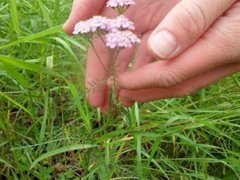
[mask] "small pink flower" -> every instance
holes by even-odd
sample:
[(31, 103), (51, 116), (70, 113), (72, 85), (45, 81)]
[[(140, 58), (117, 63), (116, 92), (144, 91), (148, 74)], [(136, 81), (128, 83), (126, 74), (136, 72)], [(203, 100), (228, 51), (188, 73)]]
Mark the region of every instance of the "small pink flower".
[(135, 5), (135, 0), (108, 0), (107, 5), (105, 6), (114, 8), (126, 6)]
[(76, 35), (78, 34), (82, 34), (93, 33), (99, 30), (104, 30), (108, 32), (115, 31), (121, 29), (133, 30), (135, 29), (134, 25), (135, 24), (123, 15), (121, 15), (114, 19), (109, 19), (105, 17), (101, 16), (94, 16), (94, 17), (90, 19), (85, 21), (81, 21), (75, 25), (74, 32), (72, 33)]
[(133, 44), (140, 43), (141, 41), (133, 32), (129, 31), (116, 31), (108, 33), (105, 36), (106, 46), (112, 49), (117, 48), (131, 48)]
[(85, 34), (90, 32), (91, 28), (89, 25), (90, 24), (86, 21), (81, 21), (75, 25), (73, 33), (74, 35), (81, 34)]
[(99, 30), (107, 30), (108, 25), (109, 23), (109, 19), (105, 18), (107, 17), (99, 16), (94, 16), (94, 17), (90, 19), (85, 21), (81, 21), (75, 25), (73, 34), (77, 35), (78, 34), (82, 34), (93, 33)]
[(101, 16), (95, 16), (87, 21), (90, 21), (88, 22), (91, 28), (91, 31), (94, 32), (98, 30), (106, 30), (107, 28), (107, 27), (109, 20), (108, 18)]
[(110, 31), (114, 31), (118, 29), (122, 29), (133, 30), (135, 29), (134, 24), (133, 22), (128, 19), (128, 18), (123, 15), (121, 15), (116, 18), (109, 21), (108, 28)]

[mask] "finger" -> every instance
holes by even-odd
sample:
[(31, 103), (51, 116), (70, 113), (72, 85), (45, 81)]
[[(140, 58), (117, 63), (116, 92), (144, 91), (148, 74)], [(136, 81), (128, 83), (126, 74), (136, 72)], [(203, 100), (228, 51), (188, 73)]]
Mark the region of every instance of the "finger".
[(207, 0), (185, 0), (180, 2), (174, 7), (153, 32), (149, 39), (149, 49), (160, 58), (166, 59), (175, 57), (196, 41), (213, 23), (216, 19), (220, 17), (236, 0), (215, 0), (211, 1)]
[[(133, 65), (131, 69), (134, 70), (139, 68), (153, 61), (153, 57), (151, 53), (148, 51), (147, 46), (147, 41), (149, 37), (150, 33), (151, 32), (147, 32), (142, 36), (141, 41), (141, 43), (137, 49), (136, 56), (135, 54)], [(125, 101), (123, 100), (121, 101), (124, 106), (130, 106), (134, 104), (134, 101)], [(121, 95), (121, 90), (119, 92)], [(109, 84), (112, 83), (111, 81)]]
[(105, 0), (74, 0), (72, 7), (72, 9), (69, 17), (65, 23), (63, 27), (64, 31), (69, 34), (71, 34), (73, 31), (75, 25), (78, 21), (82, 20), (87, 19), (96, 14), (100, 13), (105, 3)]
[(227, 16), (221, 18), (206, 32), (202, 38), (201, 38), (193, 45), (183, 53), (177, 57), (168, 61), (160, 61), (146, 65), (136, 70), (122, 74), (118, 78), (118, 83), (120, 88), (127, 89), (139, 89), (154, 88), (163, 87), (167, 88), (178, 84), (186, 80), (220, 66), (224, 64), (233, 63), (239, 58), (239, 48), (240, 42), (239, 29), (235, 27), (239, 27), (240, 21), (239, 16), (231, 16), (232, 9), (227, 12)]
[(240, 71), (240, 63), (235, 63), (237, 64), (230, 64), (226, 66), (223, 66), (200, 75), (186, 81), (177, 86), (165, 89), (161, 88), (148, 89), (136, 90), (130, 91), (132, 90), (125, 90), (121, 91), (120, 98), (124, 105), (128, 106), (132, 104), (133, 101), (137, 101), (144, 102), (152, 100), (162, 99), (165, 98), (180, 97), (190, 95), (195, 92), (208, 86), (222, 79), (223, 78), (232, 74)]
[(215, 67), (216, 65), (216, 61), (220, 59), (225, 57), (225, 55), (219, 52), (215, 53), (211, 52), (214, 48), (209, 43), (204, 40), (199, 40), (199, 42), (186, 52), (182, 55), (177, 58), (166, 61), (159, 61), (146, 65), (142, 67), (132, 71), (126, 72), (120, 75), (117, 80), (118, 86), (123, 89), (133, 90), (135, 89), (158, 88), (160, 87), (167, 88), (174, 86), (192, 77), (205, 72)]
[(144, 34), (141, 39), (141, 43), (137, 49), (136, 55), (135, 55), (132, 69), (134, 70), (139, 68), (151, 62), (152, 62), (154, 57), (153, 58), (152, 53), (150, 53), (147, 47), (147, 42), (149, 37), (151, 33), (152, 32), (148, 32)]
[(136, 29), (136, 33), (141, 34), (151, 30), (151, 31), (156, 28), (156, 27), (159, 23), (166, 15), (180, 0), (166, 0), (168, 1), (160, 0), (152, 0), (148, 1), (144, 0), (137, 0), (137, 4), (131, 7), (126, 11), (125, 15), (134, 22)]

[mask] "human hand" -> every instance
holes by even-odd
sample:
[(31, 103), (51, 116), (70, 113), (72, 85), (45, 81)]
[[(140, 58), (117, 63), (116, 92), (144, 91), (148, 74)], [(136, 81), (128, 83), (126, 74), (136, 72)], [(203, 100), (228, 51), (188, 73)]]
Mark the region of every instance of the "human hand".
[[(137, 54), (134, 66), (131, 71), (120, 74), (118, 78), (118, 85), (121, 90), (120, 95), (120, 99), (124, 105), (130, 105), (135, 101), (146, 101), (172, 97), (186, 96), (215, 82), (227, 76), (240, 71), (240, 2), (235, 0), (220, 0), (216, 1), (200, 0), (186, 0), (178, 3), (163, 20), (151, 35), (148, 41), (148, 47), (157, 57), (149, 59), (148, 53), (140, 48)], [(160, 61), (163, 59), (169, 59), (165, 61)], [(159, 31), (164, 33), (159, 35)], [(170, 32), (174, 36), (170, 37)], [(155, 58), (159, 61), (154, 61)], [(141, 52), (141, 56), (138, 55)]]
[[(135, 33), (142, 36), (142, 42), (139, 48), (136, 58), (139, 59), (143, 56), (150, 61), (154, 57), (147, 49), (147, 42), (148, 38), (151, 33), (174, 5), (180, 1), (178, 0), (171, 0), (167, 1), (163, 0), (137, 0), (136, 5), (129, 8), (125, 13), (126, 16), (135, 23), (136, 29)], [(109, 70), (110, 61), (109, 52), (104, 44), (98, 39), (94, 39), (94, 45), (97, 50), (98, 54), (97, 56), (93, 48), (90, 48), (88, 54), (87, 66), (86, 75), (86, 84), (87, 88), (91, 88), (89, 83), (98, 81), (100, 82), (107, 78), (105, 70)], [(64, 26), (64, 30), (70, 34), (73, 30), (75, 24), (80, 20), (89, 18), (93, 15), (93, 11), (96, 14), (101, 14), (105, 16), (112, 17), (116, 15), (112, 9), (103, 7), (105, 1), (87, 0), (75, 0), (73, 6), (71, 14)], [(88, 96), (88, 99), (91, 105), (95, 107), (101, 107), (102, 111), (106, 111), (108, 104), (108, 88), (106, 83), (100, 86), (97, 86), (93, 93)], [(134, 53), (134, 48), (124, 50), (118, 55), (116, 71), (119, 73), (126, 71), (129, 63)], [(101, 68), (102, 65), (97, 57), (99, 56), (105, 68)]]

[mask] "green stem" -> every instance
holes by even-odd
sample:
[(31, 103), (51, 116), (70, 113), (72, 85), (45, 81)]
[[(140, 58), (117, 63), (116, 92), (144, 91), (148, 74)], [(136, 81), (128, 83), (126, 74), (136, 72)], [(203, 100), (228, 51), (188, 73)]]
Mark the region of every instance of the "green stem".
[(113, 105), (117, 105), (116, 95), (115, 91), (116, 93), (116, 80), (117, 76), (116, 67), (116, 62), (119, 54), (119, 50), (115, 51), (113, 51), (110, 49), (109, 48), (109, 52), (111, 60), (110, 68), (109, 77), (113, 77), (113, 84), (111, 88), (109, 90), (109, 95), (108, 93), (109, 100), (108, 107), (109, 105), (108, 110), (108, 121), (110, 121), (113, 116)]
[(98, 53), (93, 43), (91, 41), (91, 46), (93, 49), (102, 67), (106, 74), (107, 74), (107, 71)]

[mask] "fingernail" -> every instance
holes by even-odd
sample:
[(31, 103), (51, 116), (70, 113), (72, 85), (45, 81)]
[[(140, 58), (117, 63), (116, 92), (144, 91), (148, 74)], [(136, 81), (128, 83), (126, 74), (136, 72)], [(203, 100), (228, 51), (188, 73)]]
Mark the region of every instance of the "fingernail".
[(153, 52), (161, 58), (165, 58), (164, 59), (171, 57), (174, 54), (177, 49), (177, 41), (173, 34), (168, 31), (164, 30), (162, 30), (158, 32), (151, 37), (150, 38), (150, 45)]

